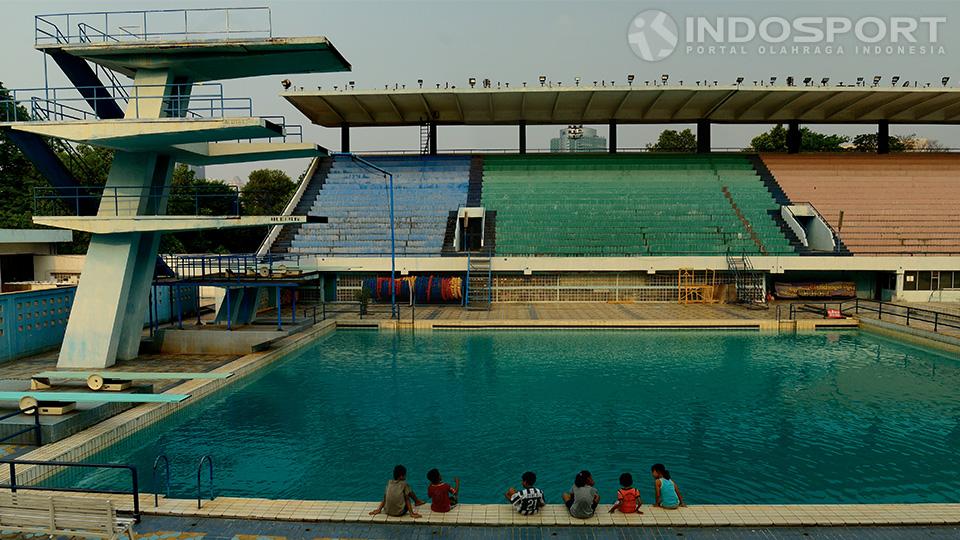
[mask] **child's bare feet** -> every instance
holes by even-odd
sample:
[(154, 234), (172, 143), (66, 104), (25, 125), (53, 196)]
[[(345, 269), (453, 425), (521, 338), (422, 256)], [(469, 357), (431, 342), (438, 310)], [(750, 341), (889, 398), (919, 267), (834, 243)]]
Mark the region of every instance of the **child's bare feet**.
[(374, 510), (369, 512), (369, 515), (374, 516), (379, 514), (380, 512), (380, 510)]
[(425, 501), (421, 500), (417, 500), (416, 502), (415, 500), (415, 506), (420, 506), (425, 504)]
[(416, 512), (410, 512), (410, 516), (413, 518), (421, 518), (422, 516), (422, 515)]

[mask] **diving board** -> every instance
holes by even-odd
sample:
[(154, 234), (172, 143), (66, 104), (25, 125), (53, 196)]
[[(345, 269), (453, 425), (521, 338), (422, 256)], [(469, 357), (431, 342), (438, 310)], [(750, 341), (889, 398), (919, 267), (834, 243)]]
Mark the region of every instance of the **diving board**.
[(88, 387), (92, 390), (123, 390), (129, 387), (131, 381), (146, 380), (182, 380), (205, 379), (225, 379), (230, 377), (234, 374), (230, 372), (139, 372), (75, 371), (45, 371), (31, 376), (31, 386), (32, 390), (46, 389), (51, 387), (50, 379), (73, 380), (86, 380)]
[(37, 406), (40, 414), (62, 414), (71, 410), (76, 403), (177, 403), (189, 398), (190, 394), (119, 393), (71, 392), (48, 391), (0, 391), (0, 401), (17, 401), (21, 410)]

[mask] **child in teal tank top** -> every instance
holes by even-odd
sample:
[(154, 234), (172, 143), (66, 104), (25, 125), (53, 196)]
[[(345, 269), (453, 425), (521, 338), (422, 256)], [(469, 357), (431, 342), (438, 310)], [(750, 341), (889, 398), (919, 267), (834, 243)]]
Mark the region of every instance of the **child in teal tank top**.
[(674, 481), (672, 481), (670, 474), (663, 464), (658, 463), (651, 466), (651, 473), (654, 479), (655, 489), (655, 506), (670, 509), (675, 509), (681, 506), (686, 506), (683, 501), (682, 496)]

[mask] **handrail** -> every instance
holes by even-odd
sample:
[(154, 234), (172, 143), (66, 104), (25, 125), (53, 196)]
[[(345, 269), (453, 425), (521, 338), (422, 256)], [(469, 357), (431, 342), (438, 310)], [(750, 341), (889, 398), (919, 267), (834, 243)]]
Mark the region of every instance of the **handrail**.
[[(875, 300), (864, 300), (856, 299), (854, 309), (857, 314), (862, 310), (869, 313), (877, 313), (877, 319), (882, 321), (884, 316), (904, 319), (905, 325), (909, 327), (912, 320), (932, 324), (934, 333), (940, 333), (940, 327), (955, 329), (960, 329), (960, 316), (945, 312)], [(905, 311), (902, 314), (897, 309)]]
[(153, 467), (152, 479), (155, 491), (154, 495), (155, 501), (155, 507), (159, 507), (159, 486), (157, 483), (157, 474), (160, 463), (163, 462), (165, 466), (165, 478), (164, 487), (165, 491), (164, 496), (169, 499), (170, 485), (170, 477), (171, 473), (170, 468), (170, 462), (168, 458), (165, 454), (159, 454), (155, 460)]
[[(43, 14), (35, 16), (35, 45), (55, 43), (62, 44), (91, 42), (88, 32), (92, 31), (103, 41), (142, 41), (172, 39), (182, 39), (188, 41), (237, 37), (260, 38), (272, 38), (272, 16), (269, 6), (245, 6), (243, 7), (137, 10), (99, 11)], [(222, 20), (216, 28), (190, 26), (190, 14), (205, 14), (203, 22), (210, 25), (210, 12), (222, 16)], [(237, 13), (255, 13), (257, 26), (236, 27)], [(91, 23), (102, 24), (102, 28), (92, 27)], [(77, 33), (73, 34), (74, 23), (78, 28)]]
[(0, 416), (0, 421), (15, 417), (24, 414), (33, 414), (34, 425), (5, 436), (0, 438), (0, 442), (4, 442), (29, 431), (34, 431), (34, 436), (35, 446), (39, 447), (42, 446), (42, 434), (40, 420), (39, 408), (37, 405), (35, 405), (20, 409), (17, 411)]
[[(313, 158), (296, 190), (281, 214), (283, 216), (287, 216), (291, 215), (296, 207), (300, 202), (308, 186), (312, 181), (321, 161), (321, 157)], [(268, 251), (279, 235), (284, 225), (274, 225), (270, 230), (256, 252), (257, 256), (264, 256)]]
[[(0, 483), (0, 488), (8, 489), (12, 492), (19, 490), (52, 491), (78, 493), (97, 493), (123, 495), (131, 495), (133, 499), (133, 515), (136, 521), (140, 522), (139, 484), (138, 480), (137, 467), (133, 465), (119, 464), (104, 464), (73, 462), (9, 459), (0, 459), (0, 465), (8, 464), (10, 478), (9, 483)], [(56, 487), (18, 484), (16, 477), (16, 465), (50, 466), (67, 468), (72, 467), (98, 469), (124, 469), (130, 472), (131, 482), (131, 487), (130, 491), (118, 490), (81, 488), (73, 487)]]
[[(194, 211), (193, 216), (205, 215), (201, 211), (219, 211), (218, 215), (235, 217), (240, 215), (240, 193), (238, 187), (229, 185), (180, 187), (176, 186), (49, 186), (35, 187), (33, 191), (33, 215), (38, 216), (48, 216), (67, 215), (80, 216), (89, 203), (98, 203), (101, 214), (117, 216), (126, 215), (166, 215), (166, 209), (170, 201), (180, 201), (185, 200), (191, 202)], [(148, 204), (146, 208), (140, 206), (145, 199)], [(113, 208), (105, 207), (111, 200)]]
[(214, 498), (213, 471), (213, 461), (211, 455), (205, 455), (200, 458), (197, 469), (197, 508), (201, 509), (201, 474), (203, 465), (206, 461), (209, 465), (210, 497), (211, 502)]
[(835, 247), (835, 251), (839, 251), (840, 243), (840, 238), (839, 234), (832, 224), (828, 221), (812, 202), (808, 201), (792, 201), (790, 206), (806, 205), (810, 207), (831, 232)]

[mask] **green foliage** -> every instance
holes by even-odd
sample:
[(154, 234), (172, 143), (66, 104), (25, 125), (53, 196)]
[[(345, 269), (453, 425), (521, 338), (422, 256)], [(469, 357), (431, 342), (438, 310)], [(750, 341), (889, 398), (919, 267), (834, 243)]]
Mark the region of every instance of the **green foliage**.
[(296, 185), (287, 174), (280, 170), (272, 169), (259, 169), (251, 172), (248, 179), (241, 192), (241, 198), (243, 209), (245, 215), (280, 215), (283, 211), (290, 198), (296, 189)]
[(651, 151), (674, 152), (695, 152), (697, 148), (696, 139), (696, 135), (688, 128), (681, 131), (668, 129), (661, 132), (656, 142), (651, 144), (647, 144), (646, 148)]
[[(174, 170), (166, 213), (170, 215), (189, 216), (218, 216), (235, 215), (237, 211), (237, 193), (235, 189), (220, 180), (197, 178), (195, 173), (186, 164), (177, 164)], [(161, 239), (161, 253), (216, 253), (247, 252), (251, 251), (252, 240), (245, 230), (227, 229), (221, 230), (187, 231), (164, 235)]]
[[(850, 140), (848, 136), (820, 133), (802, 126), (800, 130), (801, 137), (800, 152), (838, 152), (843, 151), (842, 145)], [(781, 124), (777, 124), (770, 130), (757, 136), (751, 140), (750, 150), (760, 152), (787, 152), (787, 128)]]

